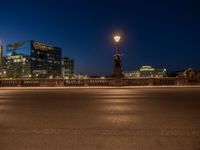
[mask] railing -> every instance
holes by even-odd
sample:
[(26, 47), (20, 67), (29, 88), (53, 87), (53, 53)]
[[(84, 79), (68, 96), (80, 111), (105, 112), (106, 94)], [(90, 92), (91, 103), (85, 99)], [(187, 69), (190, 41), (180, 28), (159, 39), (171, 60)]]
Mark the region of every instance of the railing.
[(15, 80), (0, 80), (0, 87), (61, 87), (80, 86), (137, 86), (152, 85), (156, 86), (165, 85), (200, 85), (200, 78), (188, 78), (169, 77), (165, 78), (139, 78), (129, 79), (125, 78), (119, 79), (110, 78), (102, 79), (93, 78), (85, 79), (33, 79)]

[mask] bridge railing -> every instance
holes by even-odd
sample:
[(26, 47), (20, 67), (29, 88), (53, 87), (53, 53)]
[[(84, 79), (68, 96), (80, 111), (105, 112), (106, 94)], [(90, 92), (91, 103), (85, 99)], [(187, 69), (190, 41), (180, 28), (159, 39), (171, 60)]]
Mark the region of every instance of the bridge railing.
[(22, 79), (16, 80), (0, 80), (0, 87), (61, 87), (80, 86), (137, 86), (152, 85), (156, 86), (165, 85), (200, 85), (200, 78), (185, 78), (171, 77), (167, 77), (165, 78), (137, 78), (129, 79), (125, 78), (119, 79), (110, 78), (102, 79), (95, 78), (81, 79), (28, 79), (20, 80)]

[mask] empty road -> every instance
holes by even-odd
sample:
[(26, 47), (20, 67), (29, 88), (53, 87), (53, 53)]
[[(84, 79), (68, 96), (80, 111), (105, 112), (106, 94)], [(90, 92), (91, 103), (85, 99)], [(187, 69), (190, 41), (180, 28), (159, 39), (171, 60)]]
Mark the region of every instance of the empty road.
[(0, 88), (0, 150), (200, 150), (200, 88), (180, 88), (164, 87), (149, 88), (144, 88), (18, 88)]

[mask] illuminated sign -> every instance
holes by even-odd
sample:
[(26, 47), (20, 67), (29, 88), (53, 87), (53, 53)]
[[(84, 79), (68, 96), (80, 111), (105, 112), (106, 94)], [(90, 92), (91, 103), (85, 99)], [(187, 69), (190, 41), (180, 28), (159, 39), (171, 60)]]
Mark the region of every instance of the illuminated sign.
[(47, 51), (51, 50), (55, 50), (56, 48), (53, 46), (48, 45), (37, 42), (33, 42), (33, 48), (37, 50)]
[(23, 41), (25, 42), (20, 42), (13, 44), (8, 45), (8, 48), (11, 49), (17, 49), (21, 47), (27, 43), (27, 41)]

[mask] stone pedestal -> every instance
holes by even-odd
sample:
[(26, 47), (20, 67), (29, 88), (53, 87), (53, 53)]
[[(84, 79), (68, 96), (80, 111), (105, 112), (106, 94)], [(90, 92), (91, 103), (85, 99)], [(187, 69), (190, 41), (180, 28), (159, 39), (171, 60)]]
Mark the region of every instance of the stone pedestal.
[(122, 73), (121, 64), (121, 59), (120, 54), (115, 54), (114, 57), (114, 66), (113, 73), (113, 77), (119, 79), (123, 77)]

